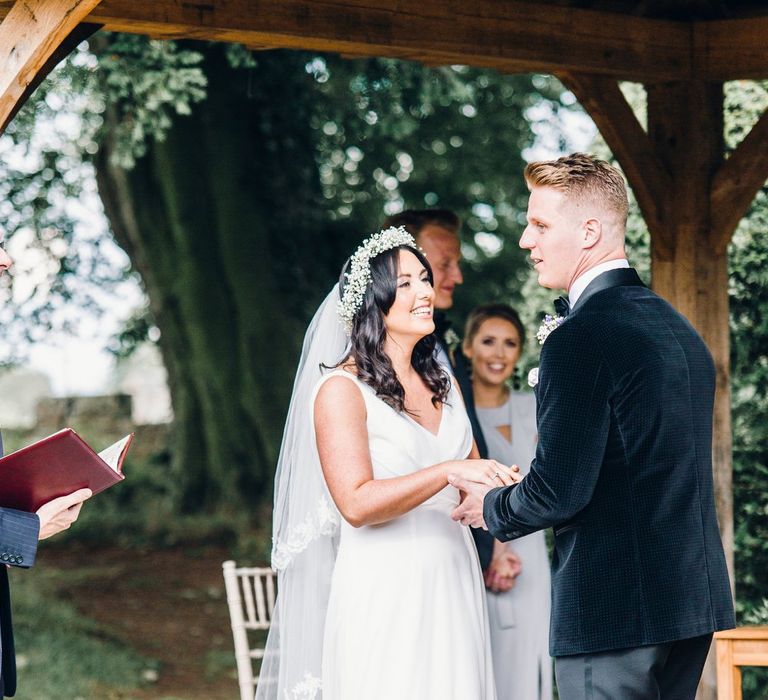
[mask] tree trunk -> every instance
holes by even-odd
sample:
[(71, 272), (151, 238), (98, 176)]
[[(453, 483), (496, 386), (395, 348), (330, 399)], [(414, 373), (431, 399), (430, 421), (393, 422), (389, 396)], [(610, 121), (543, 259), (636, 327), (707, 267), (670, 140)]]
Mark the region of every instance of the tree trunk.
[[(155, 144), (130, 172), (110, 163), (113, 145), (107, 140), (97, 159), (99, 187), (114, 234), (143, 278), (153, 316), (162, 331), (160, 346), (169, 374), (175, 419), (172, 465), (178, 503), (184, 513), (223, 504), (256, 503), (268, 499), (308, 303), (295, 252), (319, 245), (319, 186), (306, 95), (311, 92), (301, 54), (261, 53), (257, 69), (235, 71), (230, 68), (219, 45), (204, 45), (205, 72), (209, 80), (208, 97), (191, 116), (177, 118), (165, 141)], [(115, 114), (108, 112), (105, 132), (109, 135)]]

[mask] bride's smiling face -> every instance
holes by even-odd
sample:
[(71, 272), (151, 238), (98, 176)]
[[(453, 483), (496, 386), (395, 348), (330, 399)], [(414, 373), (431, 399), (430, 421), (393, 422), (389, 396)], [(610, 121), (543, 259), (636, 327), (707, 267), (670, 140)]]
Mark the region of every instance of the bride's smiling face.
[(435, 293), (429, 278), (428, 270), (414, 254), (406, 250), (399, 250), (395, 300), (383, 319), (389, 336), (414, 336), (419, 339), (432, 333), (434, 329), (433, 313)]

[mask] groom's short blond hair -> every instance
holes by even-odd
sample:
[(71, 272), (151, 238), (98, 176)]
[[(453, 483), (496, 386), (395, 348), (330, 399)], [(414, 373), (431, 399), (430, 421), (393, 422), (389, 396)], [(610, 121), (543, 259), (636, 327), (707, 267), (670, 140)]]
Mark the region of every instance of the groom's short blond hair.
[(628, 200), (626, 184), (620, 171), (606, 162), (583, 153), (576, 153), (553, 160), (533, 162), (526, 166), (524, 176), (529, 189), (536, 187), (550, 187), (563, 193), (567, 201), (575, 203), (589, 202), (615, 215), (617, 224), (624, 230), (628, 213)]

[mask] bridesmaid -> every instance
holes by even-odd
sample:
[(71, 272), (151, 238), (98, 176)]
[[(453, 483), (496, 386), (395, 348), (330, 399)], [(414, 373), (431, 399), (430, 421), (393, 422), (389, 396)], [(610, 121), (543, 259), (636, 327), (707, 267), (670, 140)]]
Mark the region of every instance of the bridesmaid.
[[(508, 543), (495, 542), (493, 559), (486, 573), (487, 596), (490, 620), (491, 641), (497, 692), (499, 699), (530, 700), (552, 700), (552, 664), (548, 649), (548, 638), (550, 607), (550, 575), (544, 533), (540, 531)], [(488, 457), (505, 464), (516, 464), (525, 475), (534, 457), (537, 438), (534, 394), (520, 391), (516, 369), (525, 341), (525, 330), (516, 311), (505, 304), (490, 304), (474, 308), (467, 320), (462, 350), (471, 364), (473, 396), (479, 422), (488, 446)], [(519, 561), (519, 573), (512, 588), (508, 590), (509, 563)], [(509, 389), (509, 380), (514, 377), (514, 390)]]

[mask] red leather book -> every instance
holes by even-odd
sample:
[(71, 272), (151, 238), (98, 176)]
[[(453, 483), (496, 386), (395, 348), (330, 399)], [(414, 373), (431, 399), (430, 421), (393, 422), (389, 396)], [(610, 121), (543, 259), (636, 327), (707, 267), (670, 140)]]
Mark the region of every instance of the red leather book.
[(95, 494), (123, 480), (122, 465), (133, 437), (133, 432), (98, 454), (71, 428), (67, 428), (0, 458), (0, 507), (34, 512), (42, 505), (53, 499), (87, 487)]

